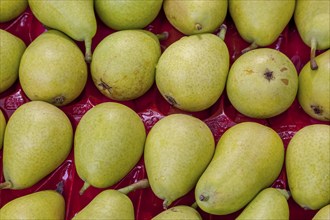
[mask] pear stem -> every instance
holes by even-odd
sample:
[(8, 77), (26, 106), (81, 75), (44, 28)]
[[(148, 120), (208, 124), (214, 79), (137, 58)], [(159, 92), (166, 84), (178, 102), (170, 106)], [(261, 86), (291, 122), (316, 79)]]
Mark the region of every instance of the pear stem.
[(241, 51), (243, 53), (245, 53), (251, 50), (258, 48), (258, 44), (257, 46), (256, 42), (252, 42), (252, 44), (246, 48)]
[(192, 208), (197, 209), (198, 205), (196, 201), (191, 205)]
[(146, 188), (150, 186), (149, 183), (148, 179), (144, 179), (140, 180), (128, 186), (122, 188), (118, 190), (120, 192), (124, 194), (127, 194), (137, 189), (142, 189)]
[(311, 41), (311, 47), (310, 62), (310, 66), (312, 70), (317, 70), (318, 68), (318, 66), (315, 59), (316, 54), (317, 42), (315, 38), (312, 38)]
[(81, 196), (90, 185), (88, 182), (84, 182), (84, 184), (82, 188), (80, 189), (79, 193)]
[(86, 39), (85, 40), (85, 61), (88, 63), (90, 63), (92, 59), (92, 54), (91, 49), (92, 39), (90, 38)]
[(156, 34), (157, 38), (161, 41), (163, 40), (167, 40), (169, 36), (169, 33), (166, 31), (163, 32), (159, 34)]
[(8, 189), (12, 188), (12, 183), (8, 181), (1, 183), (0, 184), (0, 190), (3, 189)]
[(198, 23), (195, 24), (195, 29), (199, 31), (203, 29), (202, 25)]
[(224, 24), (223, 23), (220, 27), (220, 30), (218, 34), (217, 34), (219, 38), (220, 38), (224, 41), (225, 40), (225, 36), (227, 31), (227, 26)]
[(288, 200), (290, 198), (291, 194), (290, 192), (284, 189), (277, 188), (278, 191)]
[(172, 202), (166, 199), (164, 199), (163, 204), (163, 209), (166, 209), (164, 210), (168, 209), (168, 207)]

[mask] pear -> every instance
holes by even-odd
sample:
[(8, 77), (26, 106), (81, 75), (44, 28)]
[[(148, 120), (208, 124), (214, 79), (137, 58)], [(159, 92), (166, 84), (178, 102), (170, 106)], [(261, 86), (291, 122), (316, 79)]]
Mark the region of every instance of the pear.
[(14, 0), (16, 1), (10, 0), (1, 0), (0, 3), (0, 12), (1, 10), (0, 19), (0, 23), (10, 21), (16, 18), (26, 10), (28, 6), (28, 0)]
[(315, 59), (316, 50), (321, 50), (330, 48), (330, 7), (328, 1), (323, 1), (305, 0), (303, 1), (297, 1), (295, 10), (294, 15), (294, 20), (298, 31), (300, 36), (305, 44), (311, 48), (310, 57), (310, 67), (313, 71), (319, 67)]
[(330, 204), (327, 205), (323, 207), (319, 210), (318, 211), (314, 216), (312, 219), (313, 220), (330, 220)]
[(122, 30), (109, 35), (100, 42), (95, 49), (93, 56), (93, 60), (91, 63), (91, 73), (94, 83), (102, 94), (114, 100), (120, 100), (120, 101), (136, 99), (146, 93), (154, 83), (155, 71), (156, 65), (161, 53), (160, 45), (157, 36), (150, 32), (139, 30)]
[(317, 210), (330, 203), (330, 156), (330, 126), (323, 124), (315, 124), (313, 125), (309, 125), (304, 127), (297, 132), (289, 142), (286, 153), (286, 170), (289, 188), (295, 202), (305, 209)]
[[(25, 43), (21, 39), (10, 33), (4, 30), (0, 29), (0, 93), (5, 91), (15, 83), (18, 77), (19, 66), (21, 58), (26, 48)], [(2, 5), (2, 0), (1, 3)], [(1, 12), (2, 14), (2, 9)]]
[(201, 175), (206, 168), (213, 156), (215, 144), (213, 136), (210, 130), (204, 122), (199, 119), (189, 115), (181, 114), (173, 114), (161, 119), (153, 126), (148, 135), (146, 141), (144, 155), (145, 166), (151, 188), (154, 194), (159, 198), (164, 200), (163, 205), (165, 209), (174, 201), (192, 190)]
[(289, 206), (287, 200), (290, 196), (286, 190), (283, 189), (267, 188), (258, 193), (257, 195), (244, 209), (241, 213), (235, 220), (245, 220), (258, 219), (262, 220), (273, 219), (289, 220)]
[(104, 188), (112, 186), (121, 180), (136, 164), (141, 158), (144, 148), (146, 133), (143, 123), (138, 114), (128, 107), (120, 103), (105, 102), (97, 105), (88, 111), (82, 118), (77, 126), (74, 139), (74, 158), (77, 172), (80, 178), (85, 182), (80, 192), (81, 195), (91, 185), (98, 188)]
[(87, 65), (84, 60), (84, 55), (78, 47), (72, 40), (62, 33), (56, 30), (52, 30), (45, 32), (35, 39), (27, 48), (22, 56), (19, 68), (19, 80), (25, 94), (32, 100), (46, 101), (57, 106), (61, 106), (69, 104), (79, 96), (83, 90), (86, 83), (88, 74)]
[(162, 7), (163, 0), (141, 0), (137, 1), (133, 0), (118, 1), (106, 0), (95, 0), (95, 9), (96, 13), (100, 18), (104, 24), (111, 28), (115, 30), (140, 29), (144, 28), (149, 24), (156, 18), (160, 11)]
[(20, 189), (24, 189), (32, 186), (54, 170), (66, 159), (71, 149), (73, 134), (73, 130), (70, 121), (63, 111), (48, 103), (41, 101), (32, 101), (24, 104), (17, 108), (7, 122), (4, 138), (3, 151), (3, 170), (5, 182), (0, 184), (0, 188)]
[(173, 106), (182, 110), (193, 112), (205, 110), (213, 105), (221, 95), (224, 89), (229, 68), (229, 53), (226, 45), (221, 38), (213, 34), (206, 33), (183, 37), (169, 46), (163, 53), (160, 58), (157, 65), (155, 79), (157, 87), (164, 98)]
[(85, 41), (85, 60), (90, 63), (92, 56), (91, 48), (92, 39), (96, 33), (97, 28), (97, 24), (96, 19), (94, 12), (94, 0), (74, 1), (58, 0), (54, 1), (44, 0), (28, 0), (28, 2), (32, 12), (40, 22), (49, 27), (63, 32), (72, 38), (77, 41)]
[(278, 1), (260, 0), (240, 1), (242, 0), (229, 0), (229, 12), (240, 35), (243, 39), (251, 44), (250, 46), (242, 51), (243, 53), (256, 48), (259, 46), (267, 46), (273, 43), (280, 35), (291, 19), (293, 15), (295, 7), (295, 0), (282, 0)]
[(284, 159), (284, 148), (282, 140), (274, 130), (264, 125), (254, 122), (242, 122), (231, 127), (222, 135), (216, 147), (215, 153), (210, 163), (198, 181), (195, 190), (195, 196), (197, 204), (201, 209), (208, 213), (218, 215), (224, 215), (232, 213), (242, 208), (246, 205), (263, 189), (270, 186), (276, 179), (281, 171)]
[(299, 76), (298, 91), (298, 100), (301, 106), (306, 113), (310, 116), (316, 119), (323, 121), (330, 121), (330, 73), (330, 51), (329, 49), (316, 57), (315, 60), (318, 64), (318, 70), (311, 70), (309, 61), (300, 72)]
[(197, 0), (183, 1), (164, 0), (163, 7), (167, 19), (175, 28), (181, 32), (186, 35), (190, 35), (202, 33), (211, 33), (215, 31), (223, 22), (227, 14), (228, 2), (227, 0), (217, 1), (212, 0), (202, 1)]
[(6, 120), (4, 116), (3, 112), (0, 108), (0, 149), (2, 149), (3, 143), (3, 139), (6, 126)]
[(252, 118), (269, 118), (280, 114), (287, 110), (295, 100), (298, 88), (298, 75), (294, 65), (290, 59), (283, 53), (274, 49), (266, 48), (257, 48), (259, 49), (252, 50), (239, 57), (232, 65), (229, 72), (227, 80), (226, 89), (228, 97), (233, 106), (241, 113)]
[(183, 219), (190, 220), (202, 220), (202, 218), (200, 214), (199, 214), (197, 210), (189, 206), (182, 205), (178, 205), (178, 206), (171, 207), (171, 208), (164, 211), (160, 213), (156, 216), (151, 219), (154, 220), (171, 220), (176, 219), (185, 220)]
[(62, 195), (52, 190), (45, 190), (41, 191), (35, 192), (17, 198), (12, 200), (3, 206), (0, 210), (1, 216), (1, 220), (11, 220), (15, 219), (15, 220), (38, 219), (46, 219), (61, 220), (65, 218), (65, 201)]

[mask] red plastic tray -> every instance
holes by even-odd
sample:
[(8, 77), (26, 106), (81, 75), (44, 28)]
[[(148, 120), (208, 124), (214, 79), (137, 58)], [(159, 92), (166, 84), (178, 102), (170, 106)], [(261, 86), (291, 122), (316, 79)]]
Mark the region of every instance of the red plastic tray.
[[(272, 128), (280, 135), (286, 148), (289, 141), (296, 131), (307, 125), (318, 123), (326, 123), (310, 118), (302, 109), (296, 99), (292, 105), (287, 111), (273, 118), (262, 120), (249, 118), (241, 114), (231, 105), (224, 92), (217, 102), (210, 108), (200, 112), (190, 113), (179, 110), (169, 105), (161, 96), (155, 85), (143, 96), (133, 101), (120, 102), (136, 111), (144, 122), (147, 132), (161, 118), (169, 114), (178, 113), (190, 114), (203, 120), (210, 128), (217, 142), (225, 130), (238, 123), (245, 121), (256, 121)], [(63, 185), (63, 193), (66, 203), (66, 220), (70, 219), (93, 199), (97, 194), (103, 190), (91, 187), (80, 197), (79, 190), (83, 184), (76, 172), (73, 157), (72, 151), (65, 162), (53, 172), (31, 188), (20, 190), (0, 190), (0, 207), (15, 198), (37, 191), (49, 189), (56, 189), (59, 183)], [(309, 60), (310, 48), (303, 43), (292, 19), (280, 36), (269, 48), (274, 48), (286, 54), (294, 64), (298, 73)], [(112, 101), (101, 94), (94, 85), (89, 75), (89, 78), (83, 92), (74, 102), (61, 108), (71, 120), (74, 129), (83, 115), (91, 108), (99, 103)], [(15, 20), (0, 24), (0, 28), (6, 30), (19, 37), (28, 45), (38, 36), (47, 29), (36, 19), (29, 8)], [(137, 220), (148, 220), (163, 210), (162, 201), (155, 196), (149, 188), (128, 193), (135, 207), (135, 215)], [(0, 107), (3, 111), (7, 120), (18, 107), (29, 100), (22, 90), (18, 80), (12, 87), (0, 95)], [(228, 26), (225, 41), (229, 50), (231, 64), (241, 55), (241, 50), (250, 45), (241, 38), (228, 14), (224, 23)], [(158, 16), (146, 29), (157, 34), (166, 31), (170, 34), (168, 39), (160, 42), (163, 50), (184, 35), (172, 27), (161, 10)], [(114, 186), (110, 187), (116, 189), (126, 186), (147, 177), (144, 165), (143, 157), (126, 177)], [(301, 209), (290, 197), (289, 201), (290, 211), (290, 219), (304, 220), (311, 219), (315, 215), (316, 211)], [(98, 19), (98, 30), (92, 44), (93, 51), (100, 41), (114, 31), (107, 27)], [(194, 202), (194, 190), (174, 202), (171, 206), (183, 204), (190, 205)], [(241, 211), (228, 215), (220, 216), (210, 215), (197, 208), (204, 219), (234, 219)], [(284, 188), (288, 189), (286, 175), (284, 167), (277, 180), (273, 183), (273, 187)], [(84, 42), (77, 42), (78, 46), (84, 51)], [(2, 149), (0, 155), (0, 168), (2, 172)], [(1, 171), (0, 182), (5, 181)], [(318, 55), (323, 51), (317, 51)]]

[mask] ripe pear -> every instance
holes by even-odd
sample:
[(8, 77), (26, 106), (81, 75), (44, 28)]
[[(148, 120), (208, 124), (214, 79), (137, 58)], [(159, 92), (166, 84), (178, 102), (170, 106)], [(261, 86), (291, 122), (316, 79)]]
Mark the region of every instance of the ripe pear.
[(2, 149), (3, 143), (3, 139), (6, 126), (6, 120), (4, 116), (3, 112), (0, 108), (0, 150)]
[(240, 1), (242, 0), (229, 0), (229, 12), (240, 35), (243, 39), (252, 44), (241, 52), (246, 52), (249, 50), (257, 48), (259, 46), (267, 46), (273, 43), (280, 35), (291, 19), (293, 15), (295, 7), (295, 0), (282, 0), (278, 1), (260, 0)]
[(0, 12), (1, 10), (0, 19), (0, 23), (10, 21), (16, 18), (26, 10), (28, 6), (28, 0), (1, 0), (0, 3)]
[(3, 170), (5, 182), (0, 184), (0, 188), (21, 189), (27, 188), (35, 184), (54, 170), (65, 160), (71, 150), (73, 135), (73, 130), (70, 121), (63, 111), (56, 107), (48, 103), (41, 101), (31, 101), (20, 106), (12, 115), (8, 120), (4, 136), (3, 153)]
[(84, 60), (84, 55), (76, 44), (68, 37), (62, 33), (56, 30), (51, 30), (46, 32), (45, 32), (35, 39), (27, 48), (22, 56), (19, 68), (19, 80), (25, 94), (32, 100), (39, 100), (48, 102), (57, 106), (61, 106), (69, 104), (79, 96), (83, 90), (86, 83), (88, 74), (87, 65)]
[(102, 94), (114, 100), (120, 100), (120, 101), (136, 99), (146, 93), (154, 83), (155, 71), (156, 65), (161, 54), (161, 50), (159, 42), (156, 36), (151, 32), (139, 30), (122, 30), (114, 33), (103, 39), (97, 46), (94, 51), (93, 60), (91, 63), (91, 73), (94, 83)]
[(147, 136), (144, 154), (144, 159), (146, 170), (151, 188), (154, 194), (159, 198), (164, 200), (163, 205), (165, 209), (175, 200), (191, 191), (201, 175), (206, 168), (213, 156), (215, 144), (213, 136), (210, 130), (204, 122), (199, 119), (189, 115), (181, 114), (174, 114), (164, 117), (154, 125)]
[(287, 200), (290, 196), (286, 190), (280, 189), (270, 188), (266, 188), (257, 194), (257, 195), (244, 209), (241, 213), (236, 219), (239, 220), (245, 220), (258, 219), (262, 220), (273, 219), (289, 220), (289, 206)]
[(141, 158), (144, 148), (146, 133), (143, 123), (137, 113), (128, 107), (122, 104), (110, 102), (106, 102), (97, 105), (88, 111), (82, 118), (77, 126), (74, 141), (74, 158), (77, 172), (80, 178), (85, 182), (80, 192), (81, 195), (90, 185), (99, 188), (104, 188), (112, 186), (122, 179), (136, 164)]
[(192, 112), (204, 110), (210, 107), (218, 100), (224, 89), (229, 68), (229, 53), (226, 45), (221, 38), (213, 34), (207, 33), (183, 37), (169, 46), (163, 53), (160, 58), (156, 68), (156, 84), (161, 94), (169, 103), (175, 107), (183, 110)]
[(316, 213), (312, 219), (313, 220), (330, 220), (330, 204), (327, 205), (323, 207)]
[(248, 52), (239, 57), (233, 64), (230, 69), (227, 80), (226, 88), (228, 97), (233, 106), (241, 113), (247, 116), (255, 118), (269, 118), (280, 114), (288, 109), (291, 105), (296, 97), (298, 86), (298, 74), (291, 60), (283, 53), (274, 49), (266, 48), (259, 48)]
[(1, 220), (11, 220), (16, 219), (14, 220), (25, 219), (44, 219), (63, 220), (65, 217), (65, 201), (62, 195), (52, 190), (44, 190), (42, 191), (34, 192), (30, 194), (25, 195), (12, 200), (3, 206), (0, 210), (1, 216)]
[(133, 0), (118, 1), (108, 0), (95, 0), (95, 9), (96, 13), (104, 23), (109, 27), (115, 30), (140, 29), (144, 28), (149, 24), (156, 18), (160, 11), (162, 7), (163, 0), (141, 0), (137, 1)]
[(311, 70), (310, 66), (310, 62), (306, 64), (300, 72), (299, 76), (298, 91), (298, 100), (303, 109), (307, 114), (316, 119), (323, 121), (330, 121), (330, 72), (330, 49), (321, 54), (316, 57), (315, 60), (318, 64), (318, 70)]
[(286, 153), (286, 170), (289, 188), (295, 202), (305, 209), (317, 210), (330, 203), (330, 156), (330, 125), (315, 124), (313, 125), (309, 125), (304, 127), (297, 132), (289, 142)]
[(227, 14), (228, 2), (227, 0), (219, 1), (208, 0), (206, 1), (193, 0), (187, 1), (182, 1), (164, 0), (163, 7), (166, 16), (168, 20), (175, 28), (181, 32), (186, 35), (190, 35), (202, 33), (211, 33), (215, 31), (223, 22)]
[(218, 215), (224, 215), (232, 213), (242, 208), (246, 205), (263, 189), (270, 186), (276, 179), (281, 171), (284, 159), (284, 148), (282, 140), (276, 132), (271, 128), (255, 122), (243, 122), (237, 124), (225, 131), (218, 142), (214, 156), (212, 160), (198, 181), (195, 190), (195, 196), (198, 206), (207, 213)]
[(77, 41), (85, 41), (85, 60), (90, 63), (92, 56), (91, 48), (92, 39), (96, 33), (97, 28), (97, 24), (96, 19), (94, 12), (94, 0), (74, 1), (58, 0), (54, 1), (44, 0), (28, 0), (29, 5), (33, 13), (39, 21), (48, 27), (61, 31), (72, 38)]
[(182, 205), (178, 205), (178, 206), (171, 207), (171, 208), (164, 211), (152, 218), (152, 220), (171, 220), (176, 219), (185, 220), (183, 219), (190, 220), (202, 220), (202, 218), (200, 214), (199, 214), (197, 210), (189, 206)]
[[(23, 54), (26, 48), (25, 43), (21, 39), (10, 33), (4, 30), (0, 29), (0, 94), (6, 90), (14, 84), (18, 77), (19, 65)], [(1, 3), (2, 5), (2, 0)]]
[(295, 10), (294, 15), (294, 20), (298, 31), (304, 43), (311, 48), (310, 57), (310, 68), (314, 70), (318, 68), (318, 64), (315, 60), (315, 56), (316, 50), (321, 50), (330, 48), (330, 7), (328, 1), (323, 1), (305, 0), (303, 1), (297, 1)]

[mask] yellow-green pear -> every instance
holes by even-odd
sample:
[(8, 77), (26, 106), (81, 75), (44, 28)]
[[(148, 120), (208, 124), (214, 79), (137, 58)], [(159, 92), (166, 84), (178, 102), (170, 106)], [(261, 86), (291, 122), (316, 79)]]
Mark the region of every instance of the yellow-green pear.
[(151, 188), (154, 194), (159, 198), (165, 201), (163, 203), (164, 208), (167, 208), (172, 202), (188, 193), (195, 185), (201, 175), (206, 168), (213, 156), (215, 145), (213, 136), (210, 130), (204, 122), (199, 119), (189, 115), (181, 114), (173, 114), (161, 119), (153, 126), (148, 135), (146, 141), (144, 155), (145, 166)]
[(136, 164), (140, 159), (144, 149), (144, 145), (146, 137), (146, 133), (144, 125), (138, 114), (128, 107), (122, 104), (111, 102), (106, 102), (97, 105), (88, 111), (81, 119), (77, 126), (74, 139), (74, 158), (77, 172), (80, 178), (85, 182), (80, 192), (81, 195), (90, 185), (99, 188), (104, 188), (112, 186), (121, 180)]
[(178, 205), (170, 208), (160, 213), (151, 219), (154, 220), (172, 220), (176, 219), (185, 220), (202, 220), (202, 218), (201, 216), (196, 209), (189, 206), (182, 205)]
[(48, 27), (59, 30), (63, 32), (72, 38), (77, 41), (85, 41), (85, 61), (90, 62), (92, 58), (92, 54), (91, 49), (92, 39), (96, 33), (97, 28), (97, 24), (96, 19), (94, 12), (94, 1), (92, 0), (75, 1), (59, 0), (54, 1), (44, 0), (28, 0), (29, 5), (33, 13), (39, 21)]
[(237, 124), (225, 131), (218, 142), (214, 156), (207, 168), (199, 179), (195, 189), (195, 198), (198, 206), (207, 213), (218, 215), (224, 215), (232, 213), (242, 208), (246, 205), (263, 189), (270, 186), (276, 179), (281, 171), (284, 159), (284, 148), (283, 143), (279, 135), (271, 128), (255, 122), (243, 122)]
[(299, 77), (298, 92), (297, 96), (300, 104), (303, 109), (307, 114), (316, 119), (323, 121), (330, 121), (330, 61), (330, 51), (329, 49), (316, 57), (315, 60), (318, 64), (318, 69), (313, 71), (310, 67), (310, 62), (307, 63), (300, 72)]
[(28, 0), (1, 0), (0, 3), (0, 23), (9, 21), (16, 18), (25, 11), (28, 6)]
[(45, 32), (35, 39), (27, 48), (22, 56), (19, 68), (19, 80), (24, 93), (32, 100), (46, 101), (57, 106), (61, 106), (69, 104), (79, 96), (83, 90), (87, 80), (88, 71), (86, 62), (84, 60), (84, 55), (74, 41), (62, 33), (56, 30), (51, 30), (46, 32)]
[(108, 36), (101, 41), (94, 50), (93, 59), (91, 63), (91, 75), (94, 83), (101, 93), (114, 100), (121, 100), (119, 101), (136, 99), (146, 93), (154, 83), (155, 71), (156, 66), (161, 53), (160, 45), (156, 35), (150, 32), (141, 30), (124, 30), (122, 31), (118, 31)]
[(226, 45), (221, 38), (213, 34), (207, 33), (183, 37), (169, 46), (163, 53), (160, 58), (156, 68), (156, 74), (155, 79), (157, 87), (164, 98), (172, 105), (182, 110), (194, 112), (204, 110), (212, 106), (218, 99), (221, 95), (224, 89), (229, 68), (229, 53)]
[(97, 14), (103, 22), (105, 24), (109, 27), (115, 30), (140, 29), (144, 28), (149, 24), (156, 18), (160, 11), (162, 7), (163, 0), (138, 0), (140, 1), (132, 0), (119, 1), (107, 0), (95, 0), (95, 10)]
[(295, 7), (295, 0), (281, 0), (277, 1), (261, 0), (251, 0), (247, 1), (241, 0), (229, 0), (229, 12), (240, 35), (243, 39), (252, 44), (247, 48), (242, 51), (243, 52), (256, 48), (259, 46), (267, 46), (273, 43), (280, 35), (291, 19), (293, 15)]
[(3, 143), (3, 139), (6, 126), (6, 120), (4, 116), (3, 112), (0, 108), (0, 149), (2, 149)]
[(287, 110), (295, 100), (298, 88), (298, 75), (294, 65), (290, 59), (286, 55), (279, 51), (269, 48), (258, 48), (248, 52), (239, 57), (232, 65), (229, 72), (227, 80), (226, 89), (228, 97), (233, 106), (241, 113), (252, 118), (269, 118), (280, 114)]
[(4, 30), (0, 29), (0, 93), (5, 91), (15, 83), (18, 77), (19, 67), (20, 62), (23, 54), (26, 48), (25, 43), (21, 39), (10, 33)]
[(316, 50), (321, 50), (330, 48), (330, 10), (329, 1), (301, 0), (297, 0), (296, 6), (294, 14), (294, 20), (298, 31), (303, 41), (307, 45), (311, 48), (310, 57), (310, 68), (314, 70), (318, 68), (318, 64), (315, 60), (315, 56)]
[(44, 190), (42, 191), (34, 192), (17, 198), (12, 200), (3, 206), (0, 210), (0, 214), (1, 220), (13, 220), (42, 219), (63, 220), (65, 217), (65, 201), (62, 195), (55, 191), (51, 190)]
[(216, 0), (218, 1), (210, 0), (202, 1), (198, 0), (182, 1), (168, 0), (164, 0), (163, 7), (166, 16), (168, 20), (174, 27), (185, 35), (189, 35), (203, 33), (211, 33), (215, 31), (223, 22), (227, 14), (228, 0)]
[(32, 186), (56, 169), (67, 157), (71, 149), (73, 136), (73, 129), (70, 121), (64, 112), (55, 106), (43, 101), (32, 101), (19, 106), (8, 120), (4, 136), (3, 153), (3, 171), (5, 182), (0, 184), (0, 189), (4, 188), (17, 189), (24, 189)]
[(289, 188), (295, 202), (305, 209), (317, 210), (330, 203), (330, 155), (330, 126), (323, 124), (315, 124), (313, 125), (309, 125), (304, 127), (297, 132), (289, 142), (286, 153), (286, 170)]
[(313, 220), (330, 220), (330, 204), (327, 205), (323, 207), (319, 210), (317, 212), (312, 219)]
[(288, 192), (284, 189), (266, 188), (257, 194), (257, 195), (244, 209), (241, 213), (235, 220), (252, 220), (250, 219), (258, 220), (256, 219), (263, 220), (269, 220), (273, 219), (280, 220), (289, 220), (289, 206), (287, 200), (290, 196)]

